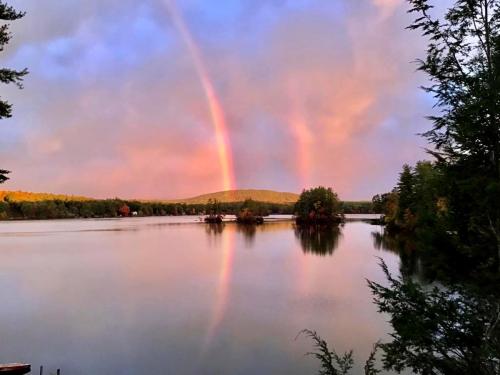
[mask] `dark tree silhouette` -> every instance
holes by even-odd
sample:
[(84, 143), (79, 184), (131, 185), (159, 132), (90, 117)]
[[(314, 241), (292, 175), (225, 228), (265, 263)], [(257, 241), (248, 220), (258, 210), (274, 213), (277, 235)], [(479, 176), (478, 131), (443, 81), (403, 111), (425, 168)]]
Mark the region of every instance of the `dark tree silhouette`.
[(0, 184), (6, 181), (7, 179), (8, 181), (8, 177), (6, 175), (10, 173), (10, 171), (5, 170), (1, 170), (0, 168)]
[(448, 288), (424, 288), (410, 278), (394, 278), (389, 272), (385, 262), (381, 264), (390, 286), (383, 286), (372, 281), (368, 282), (374, 296), (375, 302), (380, 312), (388, 314), (393, 330), (391, 342), (378, 344), (383, 353), (384, 369), (400, 372), (405, 369), (410, 369), (419, 374), (498, 374), (500, 370), (500, 305), (498, 299), (493, 296), (479, 296), (459, 286), (452, 286)]
[[(25, 69), (18, 71), (6, 68), (0, 68), (0, 82), (6, 84), (10, 84), (12, 83), (16, 85), (20, 88), (22, 88), (22, 82), (25, 75), (29, 73), (27, 69)], [(26, 14), (23, 12), (18, 12), (12, 7), (0, 0), (0, 21), (13, 21), (21, 18)], [(0, 51), (3, 51), (6, 44), (8, 44), (12, 36), (9, 30), (9, 24), (4, 24), (0, 26)], [(12, 113), (12, 105), (0, 98), (0, 119), (11, 117)], [(8, 180), (7, 174), (11, 172), (0, 169), (0, 184)]]
[(433, 5), (440, 1), (420, 0), (408, 0), (410, 4), (410, 13), (416, 16), (409, 28), (420, 31), (428, 40), (426, 57), (418, 61), (419, 69), (427, 74), (431, 83), (425, 90), (434, 96), (440, 112), (430, 118), (433, 123), (432, 129), (424, 134), (437, 150), (430, 153), (436, 156), (446, 173), (451, 224), (460, 236), (459, 240), (466, 246), (469, 253), (484, 253), (496, 262), (500, 271), (500, 158), (500, 0), (459, 0), (441, 16), (433, 10)]
[[(0, 82), (6, 84), (10, 84), (12, 83), (16, 85), (20, 88), (23, 88), (22, 83), (24, 76), (28, 74), (28, 70), (26, 69), (19, 71), (6, 68), (0, 68)], [(13, 21), (24, 17), (25, 13), (17, 11), (13, 8), (0, 0), (0, 21)], [(8, 44), (12, 36), (9, 30), (9, 24), (4, 24), (0, 26), (0, 51), (3, 51), (6, 44)], [(12, 116), (12, 106), (6, 101), (0, 99), (0, 119)]]

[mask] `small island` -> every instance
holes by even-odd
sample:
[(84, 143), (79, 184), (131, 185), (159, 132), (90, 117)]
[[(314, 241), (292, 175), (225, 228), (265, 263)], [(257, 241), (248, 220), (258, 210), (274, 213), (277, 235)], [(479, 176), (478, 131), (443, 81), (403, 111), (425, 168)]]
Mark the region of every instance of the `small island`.
[(237, 223), (242, 224), (255, 225), (264, 224), (264, 216), (268, 216), (268, 212), (260, 205), (256, 202), (251, 199), (246, 199), (243, 203), (237, 215), (236, 219)]
[(325, 226), (338, 225), (343, 222), (343, 217), (341, 214), (341, 203), (336, 193), (330, 188), (321, 187), (318, 187), (303, 191), (295, 205), (295, 221), (297, 225), (304, 225)]
[(207, 204), (206, 207), (206, 215), (204, 219), (204, 222), (210, 224), (218, 224), (222, 223), (224, 216), (221, 212), (221, 208), (220, 203), (218, 200), (214, 199), (209, 199)]

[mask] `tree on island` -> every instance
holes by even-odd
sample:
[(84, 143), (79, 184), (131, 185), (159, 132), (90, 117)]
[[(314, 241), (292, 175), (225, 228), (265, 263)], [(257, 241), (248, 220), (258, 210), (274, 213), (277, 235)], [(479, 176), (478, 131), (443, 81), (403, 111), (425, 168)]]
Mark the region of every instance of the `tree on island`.
[(340, 222), (339, 211), (340, 213), (341, 204), (336, 193), (330, 188), (319, 187), (303, 191), (295, 205), (296, 224), (332, 224)]
[[(10, 84), (12, 83), (16, 85), (21, 89), (23, 88), (22, 83), (24, 76), (28, 74), (27, 68), (20, 71), (18, 71), (6, 68), (0, 68), (0, 82), (6, 84)], [(17, 11), (12, 7), (0, 0), (0, 21), (13, 21), (24, 17), (25, 13)], [(9, 24), (3, 24), (0, 28), (0, 51), (3, 51), (6, 44), (8, 44), (12, 36), (9, 30)], [(12, 105), (0, 98), (0, 119), (7, 118), (12, 116)], [(7, 174), (11, 172), (0, 169), (0, 184), (8, 180)]]
[(205, 217), (204, 221), (208, 223), (222, 223), (223, 216), (220, 202), (216, 199), (209, 199), (205, 207), (205, 211), (207, 216)]
[(262, 224), (264, 221), (263, 216), (266, 216), (268, 214), (264, 206), (258, 204), (258, 203), (251, 199), (246, 199), (242, 204), (237, 215), (237, 222), (241, 224)]

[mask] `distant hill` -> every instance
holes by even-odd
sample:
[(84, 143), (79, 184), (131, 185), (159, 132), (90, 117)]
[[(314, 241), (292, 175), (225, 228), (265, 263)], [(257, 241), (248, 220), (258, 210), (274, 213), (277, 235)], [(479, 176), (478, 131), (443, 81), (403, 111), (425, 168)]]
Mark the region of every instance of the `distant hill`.
[(247, 199), (251, 199), (255, 201), (272, 203), (283, 204), (290, 204), (294, 203), (298, 200), (299, 196), (298, 194), (287, 192), (280, 192), (269, 190), (241, 189), (243, 190), (235, 190), (218, 192), (207, 194), (185, 199), (173, 200), (170, 202), (174, 202), (190, 204), (206, 204), (209, 199), (215, 199), (220, 202), (225, 203), (241, 202)]
[(37, 193), (18, 191), (0, 191), (0, 201), (19, 202), (29, 202), (50, 201), (54, 200), (69, 201), (89, 201), (94, 199), (78, 196), (59, 195), (57, 194), (43, 193)]
[[(245, 190), (239, 190), (225, 191), (206, 194), (190, 198), (161, 201), (167, 203), (205, 204), (210, 199), (215, 199), (222, 203), (227, 203), (242, 202), (247, 199), (251, 199), (256, 201), (272, 203), (287, 204), (295, 203), (298, 199), (299, 195), (294, 193), (284, 192), (280, 192), (269, 190), (260, 190), (249, 189)], [(0, 201), (21, 202), (33, 202), (59, 200), (64, 201), (90, 201), (95, 199), (87, 197), (45, 193), (38, 193), (19, 191), (0, 191)], [(144, 202), (151, 202), (155, 200), (140, 200)]]
[[(149, 202), (197, 204), (206, 204), (209, 199), (216, 200), (222, 203), (229, 203), (242, 202), (247, 199), (251, 199), (255, 201), (278, 204), (294, 204), (299, 199), (299, 194), (287, 192), (280, 192), (269, 190), (243, 189), (239, 190), (235, 190), (218, 192), (206, 194), (190, 198), (171, 200), (135, 200), (147, 203)], [(55, 200), (64, 201), (96, 201), (96, 199), (80, 196), (45, 193), (38, 193), (18, 191), (0, 191), (0, 202), (30, 202), (51, 201)], [(344, 210), (349, 213), (360, 211), (364, 212), (371, 208), (371, 201), (344, 201), (343, 206)], [(134, 201), (134, 199), (124, 199), (127, 201)]]

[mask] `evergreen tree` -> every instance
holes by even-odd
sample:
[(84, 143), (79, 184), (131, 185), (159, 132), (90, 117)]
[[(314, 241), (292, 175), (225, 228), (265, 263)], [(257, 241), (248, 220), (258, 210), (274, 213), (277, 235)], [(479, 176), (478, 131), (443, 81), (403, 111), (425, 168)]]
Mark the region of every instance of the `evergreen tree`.
[(409, 29), (420, 30), (428, 39), (427, 57), (419, 61), (419, 68), (429, 76), (431, 83), (425, 90), (436, 98), (440, 114), (430, 117), (433, 123), (432, 129), (424, 134), (435, 147), (438, 152), (433, 152), (445, 173), (451, 224), (457, 230), (460, 241), (469, 253), (482, 253), (486, 259), (495, 259), (500, 270), (500, 157), (500, 0), (459, 0), (441, 17), (435, 17), (431, 0), (410, 0), (410, 13), (418, 15)]
[(10, 173), (10, 171), (5, 170), (1, 170), (0, 168), (0, 184), (6, 181), (7, 179), (8, 181), (8, 177), (6, 175)]
[[(0, 68), (0, 83), (9, 84), (13, 83), (22, 89), (22, 81), (24, 76), (28, 73), (27, 68), (20, 71), (4, 68)], [(26, 13), (17, 11), (13, 8), (0, 0), (0, 20), (5, 21), (13, 21), (23, 17)], [(4, 24), (0, 26), (0, 51), (3, 51), (5, 46), (11, 40), (11, 35), (8, 24)], [(0, 119), (8, 117), (11, 117), (12, 105), (0, 98)], [(8, 179), (7, 175), (11, 172), (0, 169), (0, 183), (4, 183)]]
[[(0, 82), (7, 84), (13, 83), (22, 89), (22, 83), (24, 76), (28, 74), (27, 68), (20, 71), (5, 68), (0, 68)], [(13, 21), (21, 18), (26, 14), (23, 12), (18, 12), (12, 7), (6, 4), (0, 0), (0, 20), (5, 21)], [(12, 36), (9, 30), (9, 24), (4, 24), (0, 26), (0, 51), (3, 51), (6, 44), (8, 44)], [(8, 117), (11, 117), (12, 111), (12, 106), (7, 102), (0, 99), (0, 119)]]
[(414, 203), (414, 184), (412, 170), (409, 165), (405, 164), (403, 167), (403, 170), (400, 174), (397, 190), (399, 194), (399, 203), (398, 220), (404, 221), (406, 215), (412, 212), (412, 207)]

